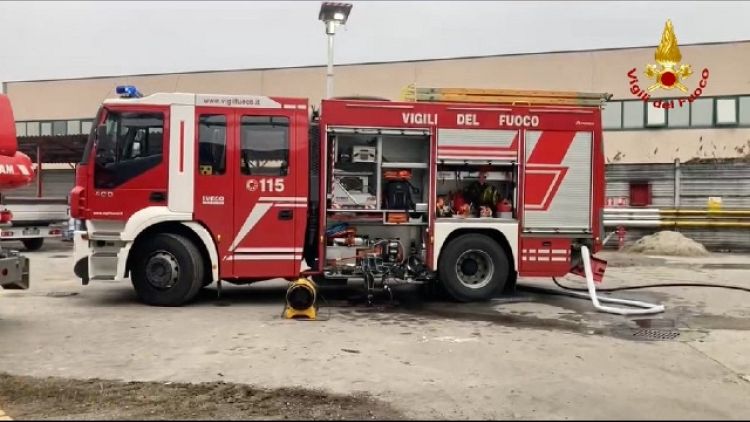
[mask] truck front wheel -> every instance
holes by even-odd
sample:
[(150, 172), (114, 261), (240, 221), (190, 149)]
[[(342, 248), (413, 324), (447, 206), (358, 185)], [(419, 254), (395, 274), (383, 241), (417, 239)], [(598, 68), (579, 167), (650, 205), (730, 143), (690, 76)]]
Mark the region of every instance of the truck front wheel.
[(459, 236), (446, 245), (441, 255), (438, 267), (439, 278), (447, 293), (456, 300), (464, 302), (488, 300), (503, 288), (510, 275), (510, 268), (508, 258), (502, 248), (494, 240), (487, 236), (479, 234), (465, 234)]
[(42, 248), (44, 242), (44, 238), (29, 238), (27, 239), (22, 239), (22, 242), (24, 246), (27, 251), (36, 251)]
[(135, 253), (131, 262), (131, 279), (136, 292), (140, 300), (147, 304), (155, 306), (181, 306), (194, 298), (202, 286), (204, 279), (204, 265), (199, 251), (189, 239), (179, 235), (167, 233), (161, 233), (154, 236), (145, 242), (139, 242), (131, 253)]

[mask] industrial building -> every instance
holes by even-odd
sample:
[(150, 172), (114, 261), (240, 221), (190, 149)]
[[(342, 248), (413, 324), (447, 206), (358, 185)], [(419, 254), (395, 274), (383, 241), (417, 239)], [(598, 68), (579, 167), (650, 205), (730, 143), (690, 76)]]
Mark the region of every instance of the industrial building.
[[(676, 79), (670, 90), (655, 86), (653, 91), (647, 90), (657, 81), (647, 72), (665, 68), (655, 58), (656, 46), (578, 51), (504, 55), (396, 62), (336, 65), (334, 96), (374, 96), (398, 100), (403, 89), (412, 84), (421, 87), (449, 87), (606, 92), (614, 95), (603, 113), (606, 158), (608, 165), (608, 194), (612, 206), (704, 207), (709, 197), (723, 199), (724, 207), (750, 208), (750, 166), (736, 163), (750, 157), (750, 79), (743, 76), (750, 62), (750, 41), (733, 42), (680, 45), (681, 59), (674, 67)], [(34, 158), (39, 144), (43, 162), (75, 161), (74, 157), (91, 128), (93, 118), (102, 100), (115, 96), (115, 86), (134, 85), (145, 95), (156, 92), (188, 92), (306, 97), (315, 106), (325, 93), (325, 66), (288, 68), (229, 70), (145, 75), (109, 76), (76, 79), (6, 82), (3, 87), (13, 103), (22, 148)], [(65, 187), (72, 185), (72, 169), (68, 167), (45, 173), (45, 181), (54, 182), (56, 194), (66, 194)], [(701, 175), (697, 185), (690, 185), (689, 169), (710, 166), (695, 173)], [(686, 173), (683, 177), (675, 176), (677, 167)], [(654, 107), (667, 103), (672, 108)], [(693, 73), (684, 71), (688, 64)]]
[[(708, 69), (709, 76), (700, 96), (691, 103), (667, 111), (654, 108), (631, 93), (628, 73), (634, 68), (644, 90), (649, 83), (644, 73), (647, 64), (656, 64), (654, 57), (656, 46), (616, 49), (493, 56), (419, 61), (338, 65), (335, 70), (335, 96), (368, 95), (398, 99), (403, 88), (411, 84), (423, 87), (453, 87), (608, 92), (614, 95), (604, 114), (606, 152), (609, 163), (670, 163), (678, 157), (683, 163), (695, 158), (734, 157), (750, 151), (750, 80), (742, 76), (750, 63), (750, 41), (680, 46), (682, 62), (692, 66), (693, 74), (682, 81), (691, 94), (700, 85), (702, 69)], [(116, 85), (133, 84), (145, 94), (157, 92), (190, 92), (307, 97), (315, 105), (325, 93), (325, 66), (310, 67), (216, 71), (151, 75), (136, 75), (58, 80), (6, 82), (4, 88), (14, 105), (19, 135), (23, 137), (79, 135), (88, 131), (101, 100), (115, 96)], [(661, 89), (651, 93), (651, 101), (666, 98), (685, 98), (689, 95), (677, 89), (669, 91)]]

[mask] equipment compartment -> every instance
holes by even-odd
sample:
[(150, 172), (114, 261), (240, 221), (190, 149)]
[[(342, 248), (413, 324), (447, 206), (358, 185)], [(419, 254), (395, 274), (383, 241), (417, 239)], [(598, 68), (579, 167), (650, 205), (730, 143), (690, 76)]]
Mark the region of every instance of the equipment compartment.
[(518, 167), (513, 163), (492, 164), (478, 163), (467, 163), (463, 164), (437, 164), (437, 198), (436, 205), (438, 218), (503, 219), (517, 219), (517, 178)]

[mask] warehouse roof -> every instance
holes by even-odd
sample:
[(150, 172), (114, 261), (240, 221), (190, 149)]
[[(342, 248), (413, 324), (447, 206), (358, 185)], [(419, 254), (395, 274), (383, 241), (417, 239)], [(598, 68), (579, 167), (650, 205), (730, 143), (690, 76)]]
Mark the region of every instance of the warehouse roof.
[[(415, 63), (435, 61), (442, 61), (476, 59), (504, 57), (527, 56), (550, 54), (563, 54), (597, 52), (630, 50), (656, 47), (656, 45), (648, 45), (644, 46), (638, 46), (592, 49), (574, 50), (563, 50), (527, 53), (510, 53), (476, 56), (465, 56), (403, 60), (382, 61), (336, 64), (336, 67), (406, 63)], [(197, 70), (192, 71), (135, 74), (121, 75), (105, 75), (81, 77), (52, 79), (22, 80), (6, 81), (5, 84), (19, 82), (45, 82), (60, 81), (87, 80), (122, 77), (140, 77), (164, 75), (183, 75), (209, 73), (225, 73), (249, 71), (262, 71), (278, 69), (299, 69), (325, 67), (322, 63), (315, 65), (285, 66), (275, 67)], [(685, 44), (680, 44), (680, 47), (724, 45), (750, 43), (750, 40), (737, 40), (733, 41), (725, 41)]]

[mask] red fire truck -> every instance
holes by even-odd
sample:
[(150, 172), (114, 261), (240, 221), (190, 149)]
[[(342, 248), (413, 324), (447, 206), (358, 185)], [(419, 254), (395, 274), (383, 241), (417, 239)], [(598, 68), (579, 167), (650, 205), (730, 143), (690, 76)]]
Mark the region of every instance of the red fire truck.
[[(369, 294), (399, 283), (441, 283), (447, 293), (459, 301), (484, 300), (514, 283), (517, 276), (552, 277), (580, 271), (580, 246), (585, 245), (596, 253), (601, 247), (605, 181), (602, 145), (601, 110), (607, 94), (414, 88), (400, 101), (366, 98), (325, 99), (316, 111), (306, 99), (257, 96), (161, 93), (143, 97), (134, 87), (117, 87), (121, 98), (104, 101), (76, 172), (76, 185), (71, 193), (71, 214), (78, 222), (75, 238), (75, 274), (84, 281), (130, 279), (141, 301), (151, 305), (172, 306), (188, 303), (204, 285), (224, 281), (239, 284), (279, 278), (314, 277), (319, 283), (363, 279)], [(605, 263), (599, 263), (596, 278), (602, 277)]]

